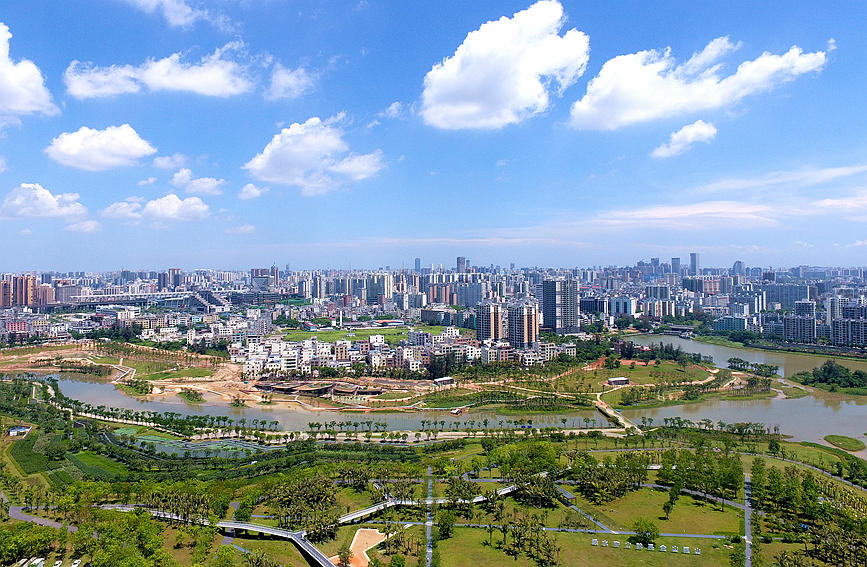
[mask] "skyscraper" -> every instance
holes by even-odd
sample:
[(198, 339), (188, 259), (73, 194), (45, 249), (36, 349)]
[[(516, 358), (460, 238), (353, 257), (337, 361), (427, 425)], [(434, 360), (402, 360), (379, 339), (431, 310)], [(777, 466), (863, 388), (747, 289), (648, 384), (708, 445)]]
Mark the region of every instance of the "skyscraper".
[(538, 341), (539, 325), (539, 314), (538, 305), (534, 302), (525, 300), (510, 306), (508, 312), (508, 327), (509, 331), (508, 336), (509, 343), (515, 348), (528, 348)]
[(414, 266), (415, 272), (420, 272), (421, 270), (421, 259), (417, 257), (416, 257), (414, 261)]
[(466, 273), (467, 269), (467, 259), (462, 256), (458, 256), (456, 262), (457, 273)]
[(484, 303), (476, 306), (475, 310), (476, 314), (476, 333), (478, 341), (491, 340), (499, 340), (503, 338), (502, 314), (500, 305), (495, 303)]
[(700, 269), (699, 254), (694, 252), (695, 253), (690, 253), (690, 275), (699, 275)]
[(544, 280), (542, 287), (542, 307), (544, 326), (559, 334), (578, 331), (578, 316), (580, 312), (577, 281), (572, 280)]
[(671, 257), (671, 272), (674, 274), (681, 275), (681, 261), (679, 257)]

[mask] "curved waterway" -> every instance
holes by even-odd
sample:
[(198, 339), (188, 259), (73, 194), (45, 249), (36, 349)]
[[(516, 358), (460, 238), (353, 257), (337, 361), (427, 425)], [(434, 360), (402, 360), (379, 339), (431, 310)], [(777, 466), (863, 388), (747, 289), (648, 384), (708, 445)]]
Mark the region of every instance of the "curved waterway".
[(191, 404), (174, 395), (145, 400), (129, 396), (118, 390), (111, 384), (97, 379), (75, 375), (57, 376), (61, 392), (67, 397), (89, 403), (95, 407), (101, 405), (138, 411), (172, 412), (184, 415), (202, 415), (227, 416), (237, 421), (243, 417), (249, 423), (254, 419), (279, 422), (279, 429), (290, 431), (307, 430), (310, 422), (344, 422), (348, 420), (362, 422), (369, 420), (388, 424), (388, 429), (422, 429), (421, 421), (446, 420), (446, 430), (455, 422), (475, 421), (475, 427), (483, 428), (483, 420), (488, 419), (488, 428), (510, 427), (507, 421), (532, 420), (532, 427), (563, 426), (562, 419), (566, 419), (566, 427), (584, 427), (584, 418), (591, 420), (590, 426), (606, 426), (610, 424), (602, 414), (594, 410), (579, 411), (564, 413), (522, 413), (509, 414), (486, 410), (472, 410), (456, 417), (447, 411), (392, 412), (314, 411), (297, 405), (253, 406), (236, 408), (214, 396), (206, 394), (206, 402), (199, 404)]
[[(639, 423), (642, 417), (654, 419), (654, 423), (661, 423), (664, 418), (677, 416), (696, 421), (707, 418), (717, 422), (761, 422), (771, 427), (778, 426), (782, 433), (793, 436), (793, 440), (811, 441), (826, 444), (822, 438), (829, 434), (842, 434), (867, 442), (867, 396), (844, 396), (818, 394), (795, 399), (768, 399), (735, 401), (711, 400), (687, 405), (648, 409), (629, 409), (622, 412), (629, 420)], [(670, 344), (689, 353), (697, 352), (712, 357), (717, 366), (725, 368), (729, 358), (737, 357), (754, 363), (774, 364), (780, 366), (780, 375), (790, 376), (798, 372), (811, 370), (831, 357), (809, 354), (799, 354), (744, 348), (738, 348), (704, 343), (672, 336), (642, 335), (630, 338), (637, 344)], [(852, 369), (867, 370), (867, 360), (839, 358), (837, 362)], [(867, 450), (855, 454), (867, 459)]]

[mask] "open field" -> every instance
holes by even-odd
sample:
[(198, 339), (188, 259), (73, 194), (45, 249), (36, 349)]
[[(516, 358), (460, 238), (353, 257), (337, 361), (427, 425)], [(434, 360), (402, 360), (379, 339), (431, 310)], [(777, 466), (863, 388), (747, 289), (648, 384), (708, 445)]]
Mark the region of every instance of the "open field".
[(623, 497), (600, 505), (593, 504), (579, 496), (576, 498), (578, 506), (592, 516), (600, 520), (604, 516), (615, 525), (605, 524), (616, 530), (629, 530), (636, 517), (645, 517), (656, 523), (662, 533), (693, 533), (697, 531), (707, 534), (721, 535), (736, 534), (740, 532), (741, 511), (728, 507), (721, 511), (718, 505), (705, 502), (683, 493), (671, 513), (670, 518), (666, 520), (662, 511), (662, 506), (668, 499), (668, 491), (649, 489), (643, 489), (630, 493)]
[[(559, 563), (571, 567), (596, 567), (602, 565), (609, 567), (716, 567), (729, 564), (729, 551), (713, 540), (666, 538), (658, 538), (657, 544), (701, 547), (701, 556), (658, 552), (642, 551), (591, 546), (592, 538), (607, 539), (593, 534), (559, 533), (555, 537), (561, 550)], [(484, 529), (456, 528), (453, 537), (439, 542), (438, 547), (442, 567), (490, 567), (509, 565), (516, 567), (534, 567), (538, 564), (522, 554), (514, 559), (497, 547), (502, 535), (496, 531), (493, 536), (494, 546), (487, 546), (489, 536)], [(615, 539), (621, 541), (621, 545), (627, 541), (626, 536), (609, 535), (607, 538), (612, 546)]]

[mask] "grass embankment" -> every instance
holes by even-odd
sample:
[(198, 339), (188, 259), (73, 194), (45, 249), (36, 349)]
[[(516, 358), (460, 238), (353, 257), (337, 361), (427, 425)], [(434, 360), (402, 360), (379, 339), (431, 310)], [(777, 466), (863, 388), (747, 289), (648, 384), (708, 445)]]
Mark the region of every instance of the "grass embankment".
[(848, 451), (855, 452), (864, 450), (867, 446), (861, 440), (846, 436), (840, 435), (825, 435), (824, 440), (838, 448)]

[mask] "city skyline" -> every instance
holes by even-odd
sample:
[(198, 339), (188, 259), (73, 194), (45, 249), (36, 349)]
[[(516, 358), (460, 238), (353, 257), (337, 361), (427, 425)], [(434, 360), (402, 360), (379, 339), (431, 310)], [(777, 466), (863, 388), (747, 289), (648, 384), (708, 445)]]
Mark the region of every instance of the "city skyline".
[(853, 111), (863, 98), (867, 41), (858, 26), (867, 8), (734, 3), (724, 9), (687, 4), (596, 6), (567, 1), (416, 5), (382, 2), (308, 4), (121, 0), (76, 3), (74, 17), (50, 3), (13, 0), (0, 9), (0, 236), (6, 244), (4, 270), (90, 270), (215, 266), (242, 270), (254, 265), (412, 268), (415, 260), (453, 267), (458, 255), (477, 265), (621, 265), (640, 258), (700, 255), (702, 266), (729, 266), (738, 259), (749, 265), (854, 265), (867, 242), (864, 143), (867, 119)]

